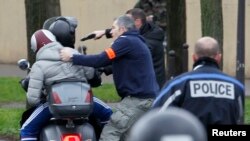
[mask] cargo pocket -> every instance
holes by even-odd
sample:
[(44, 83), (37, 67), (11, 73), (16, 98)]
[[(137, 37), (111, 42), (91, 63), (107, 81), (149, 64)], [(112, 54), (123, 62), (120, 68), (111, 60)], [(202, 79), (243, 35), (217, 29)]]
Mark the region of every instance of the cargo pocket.
[(154, 99), (146, 99), (141, 101), (140, 101), (137, 106), (137, 108), (138, 108), (144, 111), (144, 112), (148, 111), (151, 107), (153, 100)]
[(115, 126), (119, 129), (123, 129), (123, 131), (124, 131), (128, 130), (131, 126), (140, 116), (144, 111), (141, 110), (135, 107), (131, 107), (130, 105), (123, 104), (123, 105), (119, 107), (115, 113), (113, 113), (111, 120)]
[(114, 113), (113, 114), (111, 117), (111, 121), (114, 126), (118, 129), (126, 129), (128, 125), (129, 119), (130, 117), (128, 115), (124, 114), (120, 111), (119, 110)]

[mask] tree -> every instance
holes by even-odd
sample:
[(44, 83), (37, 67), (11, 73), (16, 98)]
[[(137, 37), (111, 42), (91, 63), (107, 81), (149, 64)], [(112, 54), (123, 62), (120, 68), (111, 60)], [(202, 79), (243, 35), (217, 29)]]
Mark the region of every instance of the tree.
[[(220, 0), (200, 0), (201, 6), (201, 11), (202, 29), (202, 36), (210, 36), (214, 38), (218, 41), (221, 48), (220, 47), (222, 55), (223, 53), (223, 25), (222, 6), (222, 1)], [(221, 70), (223, 67), (223, 63), (220, 64)]]
[[(174, 60), (175, 67), (173, 68), (168, 67), (167, 69), (175, 69), (173, 75), (175, 76), (180, 74), (184, 72), (183, 71), (182, 65), (183, 67), (182, 54), (183, 46), (186, 42), (186, 5), (185, 0), (166, 0), (167, 17), (167, 30), (166, 28), (167, 34), (167, 41), (168, 49), (167, 54), (168, 52), (168, 51), (172, 50), (175, 52), (175, 56), (176, 56)], [(167, 64), (171, 64), (172, 63), (168, 61), (172, 59), (167, 59)]]
[(28, 60), (29, 60), (31, 64), (33, 64), (35, 60), (35, 56), (30, 47), (30, 40), (32, 35), (36, 30), (41, 29), (45, 20), (51, 17), (58, 16), (62, 15), (61, 14), (60, 5), (60, 0), (25, 0), (26, 18), (27, 37), (27, 42)]

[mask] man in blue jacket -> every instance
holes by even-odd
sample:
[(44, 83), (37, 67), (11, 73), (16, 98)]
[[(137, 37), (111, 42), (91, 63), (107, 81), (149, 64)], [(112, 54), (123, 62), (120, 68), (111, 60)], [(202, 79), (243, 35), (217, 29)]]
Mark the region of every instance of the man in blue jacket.
[(154, 102), (153, 105), (154, 108), (158, 107), (162, 107), (162, 111), (170, 106), (174, 106), (181, 107), (191, 112), (199, 118), (206, 128), (208, 125), (223, 124), (243, 124), (244, 114), (244, 85), (238, 81), (234, 78), (222, 72), (219, 68), (219, 64), (221, 60), (221, 56), (218, 43), (214, 38), (208, 37), (203, 37), (196, 42), (193, 57), (194, 63), (193, 67), (193, 71), (185, 73), (176, 77), (164, 86), (159, 95)]
[(109, 141), (107, 140), (118, 141), (126, 137), (129, 129), (138, 118), (150, 108), (153, 100), (154, 99), (159, 88), (156, 81), (155, 74), (153, 68), (152, 60), (149, 49), (148, 49), (142, 36), (140, 36), (138, 32), (135, 28), (134, 20), (129, 17), (124, 15), (117, 18), (113, 23), (111, 33), (114, 41), (109, 48), (99, 54), (95, 55), (78, 55), (74, 54), (67, 48), (61, 49), (61, 57), (63, 61), (73, 61), (73, 65), (81, 65), (95, 67), (95, 68), (102, 67), (112, 64), (113, 77), (115, 85), (117, 92), (122, 99), (119, 103), (115, 112), (111, 117), (111, 121), (104, 127), (100, 140), (103, 141)]
[[(150, 51), (152, 58), (154, 69), (155, 74), (157, 82), (160, 88), (164, 85), (166, 80), (165, 67), (165, 63), (164, 48), (163, 44), (165, 35), (164, 36), (164, 32), (160, 27), (153, 23), (148, 21), (147, 20), (145, 12), (142, 9), (136, 8), (127, 11), (126, 14), (127, 16), (131, 16), (132, 19), (134, 19), (136, 29), (140, 32), (138, 33), (143, 36)], [(95, 39), (98, 39), (105, 35), (108, 38), (112, 38), (111, 32), (110, 34), (111, 29), (107, 29), (103, 30), (98, 30), (91, 33), (95, 35)], [(108, 65), (107, 67), (103, 68), (105, 73), (106, 74), (110, 74), (113, 72), (112, 71)]]

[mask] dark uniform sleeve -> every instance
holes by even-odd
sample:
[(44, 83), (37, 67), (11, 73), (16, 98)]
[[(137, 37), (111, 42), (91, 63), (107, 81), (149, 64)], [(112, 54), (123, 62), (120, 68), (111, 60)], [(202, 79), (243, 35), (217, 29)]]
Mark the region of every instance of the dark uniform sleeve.
[(109, 59), (111, 60), (117, 58), (118, 58), (128, 53), (129, 51), (130, 53), (131, 46), (130, 48), (129, 41), (125, 36), (123, 37), (119, 37), (112, 45), (112, 47), (105, 50), (107, 54)]
[(107, 55), (106, 52), (102, 52), (102, 53), (95, 55), (78, 55), (74, 54), (72, 58), (73, 64), (76, 65), (80, 65), (92, 67), (96, 68), (106, 66), (109, 64), (110, 64), (110, 60), (109, 60)]
[(164, 106), (166, 107), (171, 106), (175, 106), (179, 107), (181, 104), (183, 100), (184, 95), (183, 90), (183, 85), (175, 83), (179, 80), (174, 80), (172, 81), (171, 81), (163, 87), (159, 94), (156, 98), (154, 102), (153, 103), (152, 108), (155, 108)]
[(116, 40), (115, 41), (112, 45), (113, 46), (106, 49), (102, 53), (95, 55), (80, 55), (74, 54), (72, 58), (73, 64), (76, 65), (80, 65), (92, 67), (96, 68), (103, 67), (108, 65), (116, 58), (118, 58), (129, 52), (130, 50), (129, 45), (128, 47), (129, 42), (126, 38), (125, 35), (124, 37), (120, 37)]

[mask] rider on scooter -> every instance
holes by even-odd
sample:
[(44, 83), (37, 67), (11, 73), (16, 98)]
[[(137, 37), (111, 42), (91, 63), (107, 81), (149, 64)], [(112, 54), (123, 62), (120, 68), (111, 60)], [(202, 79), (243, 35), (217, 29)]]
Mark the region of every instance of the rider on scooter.
[[(52, 35), (48, 30), (41, 30), (34, 34), (32, 38), (32, 42), (37, 44), (33, 44), (33, 48), (37, 54), (37, 59), (39, 59), (39, 54), (41, 55), (43, 51), (48, 50), (47, 48), (56, 49), (56, 47), (63, 47), (56, 42), (58, 41), (64, 46), (69, 46), (74, 48), (75, 38), (75, 29), (77, 25), (73, 18), (69, 17), (59, 17), (51, 22), (51, 26), (49, 26), (49, 30), (53, 33)], [(35, 101), (31, 100), (29, 96), (34, 96), (33, 93), (35, 89), (32, 89), (32, 85), (37, 85), (37, 76), (37, 72), (44, 70), (40, 68), (33, 70), (40, 63), (35, 63), (31, 70), (30, 76), (31, 78), (31, 84), (29, 84), (28, 94), (27, 97), (30, 102), (37, 106), (35, 110), (30, 117), (26, 120), (22, 126), (21, 131), (21, 140), (37, 140), (37, 136), (42, 127), (51, 117), (51, 115), (49, 111), (46, 103), (40, 103), (39, 96)], [(97, 98), (94, 98), (94, 109), (91, 117), (93, 117), (102, 124), (108, 121), (112, 112), (111, 108)], [(88, 83), (92, 84), (92, 86), (96, 86), (100, 85), (100, 76), (96, 73), (94, 74), (93, 68), (87, 69), (81, 67), (81, 72), (89, 72), (88, 74), (92, 73), (92, 77), (85, 75), (87, 73), (76, 73), (75, 69), (76, 70), (80, 71), (80, 68), (72, 67), (67, 71), (67, 75), (58, 75), (63, 77), (69, 76), (79, 78), (87, 79)], [(45, 81), (41, 82), (51, 81), (49, 79), (45, 74), (43, 78)], [(64, 63), (60, 64), (58, 61), (57, 67), (63, 66)], [(47, 72), (53, 74), (56, 76), (58, 74), (52, 71)], [(44, 45), (38, 45), (39, 39)], [(38, 92), (40, 93), (42, 86), (39, 86)], [(58, 27), (60, 30), (60, 32), (57, 32)], [(53, 48), (49, 47), (54, 44)], [(51, 75), (50, 79), (54, 78)], [(59, 28), (63, 26), (65, 28)], [(53, 34), (57, 37), (53, 37)], [(55, 69), (55, 66), (51, 67)], [(44, 68), (43, 65), (40, 67)], [(42, 85), (44, 83), (39, 83)], [(61, 73), (64, 71), (60, 71)], [(69, 26), (67, 27), (64, 26)], [(55, 78), (58, 79), (60, 78)], [(98, 137), (98, 132), (97, 135)]]
[[(43, 28), (48, 30), (52, 32), (55, 36), (58, 42), (59, 42), (65, 47), (69, 47), (74, 48), (75, 42), (75, 30), (78, 24), (77, 19), (73, 17), (59, 16), (61, 17), (54, 17), (47, 19), (44, 23)], [(98, 140), (104, 126), (109, 120), (112, 113), (113, 113), (110, 107), (105, 103), (99, 99), (95, 97), (94, 98), (94, 107), (93, 112), (90, 116), (90, 121), (89, 121), (94, 127), (96, 134)], [(95, 74), (93, 78), (88, 80), (88, 82), (91, 86), (92, 87), (97, 87), (101, 85), (101, 81), (100, 72), (96, 70), (101, 70), (96, 68), (94, 72)]]

